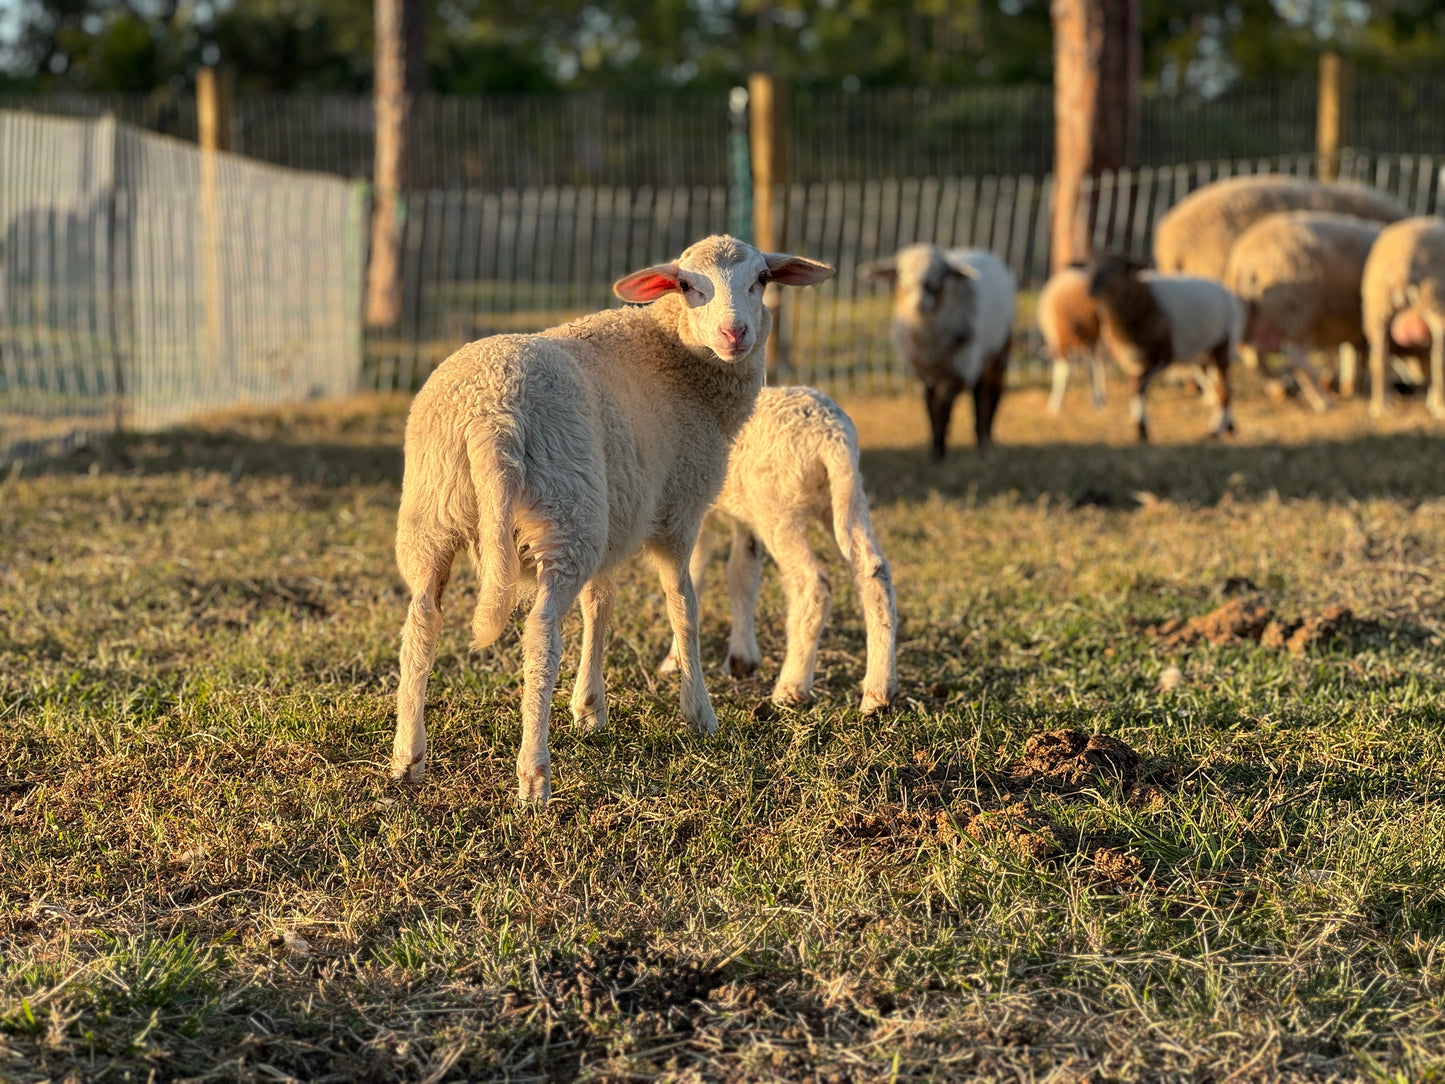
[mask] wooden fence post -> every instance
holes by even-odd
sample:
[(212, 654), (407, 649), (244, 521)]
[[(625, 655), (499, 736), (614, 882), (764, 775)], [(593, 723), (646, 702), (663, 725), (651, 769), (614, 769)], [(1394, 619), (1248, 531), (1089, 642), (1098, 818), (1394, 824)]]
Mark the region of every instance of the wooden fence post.
[[(753, 72), (749, 78), (750, 139), (752, 165), (754, 244), (764, 252), (782, 251), (786, 242), (786, 90), (768, 72)], [(772, 317), (772, 330), (765, 349), (767, 369), (772, 374), (776, 374), (785, 355), (781, 314), (781, 290), (770, 283), (765, 293), (765, 303)], [(785, 194), (779, 205), (775, 198), (780, 187)]]
[(229, 151), (231, 144), (231, 105), (233, 78), (229, 70), (206, 67), (197, 72), (196, 91), (199, 145), (201, 149), (200, 168), (205, 349), (209, 352), (205, 363), (219, 374), (224, 374), (225, 336), (224, 308), (226, 300), (222, 280), (221, 255), (223, 243), (221, 218), (217, 188), (217, 152)]
[(1334, 181), (1339, 175), (1340, 152), (1345, 134), (1346, 94), (1344, 64), (1338, 53), (1325, 52), (1320, 55), (1318, 80), (1316, 157), (1318, 178), (1323, 181)]

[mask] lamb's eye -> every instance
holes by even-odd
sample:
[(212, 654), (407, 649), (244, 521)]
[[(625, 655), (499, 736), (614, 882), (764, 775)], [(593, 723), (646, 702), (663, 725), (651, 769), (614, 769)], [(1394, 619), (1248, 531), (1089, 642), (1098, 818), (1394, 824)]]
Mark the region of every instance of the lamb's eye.
[(689, 281), (682, 278), (677, 278), (677, 286), (681, 292), (686, 293), (693, 289), (692, 285)]
[(764, 286), (770, 281), (770, 274), (768, 270), (765, 269), (759, 273), (756, 284)]

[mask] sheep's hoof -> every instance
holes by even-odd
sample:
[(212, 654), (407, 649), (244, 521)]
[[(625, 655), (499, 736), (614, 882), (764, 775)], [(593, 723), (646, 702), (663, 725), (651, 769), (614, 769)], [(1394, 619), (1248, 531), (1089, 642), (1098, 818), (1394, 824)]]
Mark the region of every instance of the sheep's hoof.
[(890, 707), (895, 693), (881, 693), (865, 690), (862, 697), (861, 706), (861, 711), (864, 716), (868, 716)]
[(718, 721), (714, 710), (709, 702), (705, 702), (700, 710), (689, 713), (685, 716), (686, 725), (691, 733), (698, 736), (709, 736), (715, 734), (718, 728)]
[(550, 766), (543, 766), (524, 769), (519, 768), (518, 775), (519, 780), (518, 797), (519, 803), (525, 806), (539, 808), (545, 805), (550, 797)]
[(752, 674), (759, 668), (759, 660), (729, 653), (726, 662), (729, 673), (735, 678), (742, 678)]
[(426, 757), (424, 751), (410, 758), (393, 758), (390, 776), (393, 781), (409, 783), (419, 783), (424, 779), (426, 764)]
[(680, 667), (678, 657), (670, 651), (658, 665), (657, 670), (657, 674), (666, 674), (676, 672)]
[(589, 697), (586, 701), (572, 706), (572, 713), (575, 725), (589, 732), (595, 733), (604, 730), (607, 724), (607, 710), (605, 702), (602, 698), (595, 698)]
[(771, 699), (775, 705), (782, 706), (798, 706), (808, 703), (811, 699), (811, 690), (805, 687), (789, 685), (780, 685), (774, 688)]

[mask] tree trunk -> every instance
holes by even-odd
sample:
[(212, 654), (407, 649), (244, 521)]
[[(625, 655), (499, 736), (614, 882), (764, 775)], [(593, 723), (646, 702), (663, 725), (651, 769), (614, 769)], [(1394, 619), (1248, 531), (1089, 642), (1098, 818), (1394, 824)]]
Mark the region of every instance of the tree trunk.
[(417, 109), (424, 86), (424, 50), (425, 4), (420, 0), (375, 0), (375, 155), (371, 244), (365, 311), (365, 326), (376, 328), (394, 326), (400, 319), (402, 292), (400, 252), (404, 220), (401, 196), (413, 181)]
[(1093, 209), (1089, 201), (1081, 201), (1086, 176), (1135, 165), (1138, 139), (1141, 44), (1140, 0), (1051, 0), (1054, 49), (1055, 139), (1054, 184), (1051, 232), (1051, 270), (1090, 256), (1087, 226)]

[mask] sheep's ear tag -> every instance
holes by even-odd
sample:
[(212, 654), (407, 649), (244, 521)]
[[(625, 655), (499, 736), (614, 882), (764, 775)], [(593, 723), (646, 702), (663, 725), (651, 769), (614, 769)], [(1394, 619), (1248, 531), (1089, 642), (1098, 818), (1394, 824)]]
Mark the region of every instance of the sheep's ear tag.
[(647, 268), (630, 274), (615, 282), (613, 288), (615, 294), (624, 301), (646, 304), (654, 301), (665, 294), (678, 289), (677, 279), (679, 272), (678, 264), (666, 264)]

